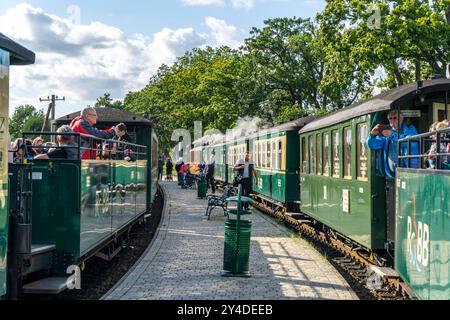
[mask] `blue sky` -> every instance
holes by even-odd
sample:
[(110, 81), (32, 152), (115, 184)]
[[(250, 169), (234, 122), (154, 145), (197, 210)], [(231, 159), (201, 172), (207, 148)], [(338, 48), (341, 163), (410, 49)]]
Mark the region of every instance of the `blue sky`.
[[(139, 33), (151, 35), (164, 27), (177, 28), (201, 26), (203, 19), (208, 16), (226, 20), (230, 24), (234, 25), (240, 29), (248, 30), (254, 26), (262, 26), (264, 19), (278, 17), (311, 17), (324, 8), (325, 0), (256, 0), (253, 9), (239, 9), (233, 8), (229, 1), (225, 1), (225, 6), (214, 5), (190, 6), (183, 4), (182, 0), (167, 0), (163, 1), (141, 0), (126, 1), (122, 0), (84, 0), (80, 1), (72, 0), (31, 0), (26, 2), (35, 7), (43, 8), (45, 12), (62, 17), (70, 15), (66, 11), (69, 6), (76, 5), (81, 8), (81, 20), (83, 24), (94, 21), (98, 21), (117, 27), (128, 34)], [(4, 13), (7, 9), (25, 1), (3, 0), (0, 14)]]
[[(95, 99), (108, 91), (114, 99), (123, 99), (127, 92), (144, 87), (151, 76), (162, 63), (170, 64), (186, 51), (197, 47), (227, 45), (237, 48), (249, 34), (251, 27), (261, 27), (265, 19), (277, 17), (313, 17), (325, 7), (325, 0), (168, 0), (164, 1), (82, 0), (31, 0), (27, 1), (3, 0), (0, 12), (0, 31), (34, 51), (37, 56), (36, 65), (13, 68), (11, 72), (10, 112), (19, 105), (26, 103), (32, 104), (39, 108), (43, 107), (37, 102), (39, 97), (45, 97), (50, 94), (65, 95), (68, 101), (57, 111), (57, 117), (95, 103)], [(74, 6), (80, 13), (79, 20), (73, 10)]]

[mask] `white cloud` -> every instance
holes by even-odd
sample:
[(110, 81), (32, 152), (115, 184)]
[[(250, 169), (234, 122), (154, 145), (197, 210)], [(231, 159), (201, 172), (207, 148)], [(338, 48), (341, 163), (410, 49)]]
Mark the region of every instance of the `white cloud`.
[[(108, 91), (115, 99), (121, 99), (128, 91), (142, 88), (148, 83), (149, 79), (162, 63), (171, 64), (177, 57), (194, 48), (217, 43), (233, 45), (232, 35), (235, 31), (234, 27), (212, 21), (210, 29), (214, 33), (210, 36), (198, 33), (193, 28), (173, 29), (165, 28), (150, 37), (142, 35), (127, 36), (119, 29), (96, 21), (86, 25), (76, 25), (65, 19), (44, 12), (27, 4), (21, 4), (8, 10), (0, 19), (0, 31), (36, 53), (36, 64), (29, 66), (11, 68), (11, 108), (28, 102), (40, 108), (46, 106), (38, 103), (38, 97), (46, 97), (50, 94), (65, 95), (68, 102), (60, 104), (57, 115), (61, 115), (80, 109), (87, 104), (94, 104), (97, 97)], [(210, 38), (214, 39), (215, 43), (207, 43)]]
[(240, 37), (236, 27), (229, 25), (223, 20), (218, 19), (211, 17), (207, 17), (205, 20), (206, 25), (211, 29), (211, 36), (214, 38), (216, 46), (225, 45), (236, 49), (242, 44), (235, 38)]

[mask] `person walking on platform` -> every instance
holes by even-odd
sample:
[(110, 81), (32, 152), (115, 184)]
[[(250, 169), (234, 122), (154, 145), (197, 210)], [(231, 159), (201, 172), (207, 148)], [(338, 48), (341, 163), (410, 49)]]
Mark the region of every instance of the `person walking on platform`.
[(216, 189), (214, 176), (215, 174), (215, 154), (213, 153), (210, 160), (207, 165), (206, 168), (206, 178), (208, 189), (211, 187), (212, 193), (215, 194)]
[(180, 157), (175, 166), (176, 173), (177, 171), (178, 185), (182, 186), (181, 181), (184, 177), (184, 174), (182, 178), (180, 172), (180, 171), (182, 167), (184, 164), (182, 157), (181, 159)]
[(158, 180), (162, 180), (163, 176), (164, 161), (161, 155), (158, 160)]
[[(252, 194), (253, 182), (253, 177), (255, 177), (257, 184), (258, 178), (254, 163), (250, 158), (250, 154), (247, 150), (244, 159), (239, 159), (233, 168), (233, 170), (238, 172), (237, 173), (233, 184), (236, 188), (240, 184), (242, 184), (243, 192), (244, 196), (248, 197)], [(244, 207), (247, 210), (250, 204), (246, 203), (245, 202)]]
[(166, 181), (173, 181), (172, 173), (173, 169), (173, 164), (170, 158), (169, 158), (166, 164)]

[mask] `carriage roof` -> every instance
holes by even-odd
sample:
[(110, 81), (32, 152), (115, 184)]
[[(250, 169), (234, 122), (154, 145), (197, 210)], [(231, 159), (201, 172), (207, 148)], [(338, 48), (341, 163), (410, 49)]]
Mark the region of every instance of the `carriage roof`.
[(394, 88), (380, 94), (369, 99), (358, 102), (350, 106), (337, 111), (327, 116), (325, 116), (308, 124), (299, 131), (300, 134), (331, 126), (344, 121), (365, 115), (396, 108), (403, 103), (417, 96), (434, 92), (441, 91), (450, 90), (450, 79), (438, 79), (436, 80), (429, 80), (423, 81), (423, 86), (419, 88), (417, 87), (417, 83), (412, 83)]
[(10, 54), (10, 65), (24, 65), (33, 64), (35, 61), (35, 53), (27, 49), (21, 45), (4, 35), (4, 34), (0, 33), (0, 49), (7, 50)]

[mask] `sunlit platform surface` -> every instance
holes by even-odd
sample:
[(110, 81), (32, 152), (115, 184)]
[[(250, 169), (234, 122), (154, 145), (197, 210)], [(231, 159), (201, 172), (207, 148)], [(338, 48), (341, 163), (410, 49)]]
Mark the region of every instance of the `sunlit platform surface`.
[(252, 215), (244, 217), (253, 222), (250, 261), (251, 278), (239, 278), (221, 277), (224, 247), (224, 223), (226, 219), (221, 209), (215, 209), (209, 222), (205, 216), (206, 201), (197, 199), (197, 190), (181, 190), (175, 182), (160, 182), (168, 202), (156, 238), (142, 258), (115, 287), (110, 290), (103, 298), (109, 300), (258, 300), (319, 299), (347, 300), (358, 298), (348, 284), (326, 259), (306, 242), (287, 228), (278, 224), (262, 214), (254, 210)]

